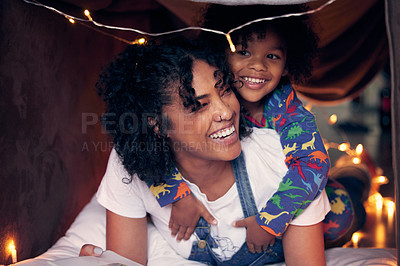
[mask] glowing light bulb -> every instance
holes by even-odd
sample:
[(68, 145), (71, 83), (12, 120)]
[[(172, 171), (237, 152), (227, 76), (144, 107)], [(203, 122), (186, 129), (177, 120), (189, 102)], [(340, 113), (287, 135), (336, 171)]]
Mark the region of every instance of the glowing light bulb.
[(69, 22), (72, 24), (76, 23), (75, 22), (75, 20), (71, 18), (69, 18)]
[(84, 10), (84, 15), (87, 16), (90, 21), (94, 21), (93, 20), (90, 14), (89, 10), (85, 9), (87, 10)]
[(140, 38), (138, 41), (139, 44), (144, 44), (146, 41), (146, 39), (144, 38)]
[(236, 50), (235, 45), (233, 43), (229, 34), (227, 34), (225, 35), (229, 44), (231, 51), (231, 52), (235, 52)]
[(359, 155), (363, 152), (363, 145), (362, 144), (358, 144), (356, 148), (356, 154)]
[(392, 230), (393, 224), (394, 215), (395, 211), (395, 203), (393, 201), (389, 200), (385, 200), (385, 204), (387, 211), (388, 222), (389, 230)]
[(332, 114), (329, 118), (329, 124), (332, 125), (336, 123), (337, 121), (337, 115), (336, 114)]
[(372, 183), (379, 184), (379, 185), (386, 184), (389, 182), (388, 178), (385, 176), (381, 175), (381, 176), (374, 177), (372, 180)]
[(344, 152), (345, 151), (348, 149), (349, 145), (348, 143), (343, 143), (339, 145), (338, 148), (339, 150)]
[(354, 233), (353, 234), (351, 240), (352, 240), (353, 246), (354, 248), (358, 248), (358, 243), (361, 237), (361, 233), (360, 232), (356, 232)]
[(352, 160), (353, 164), (360, 164), (361, 162), (360, 158), (356, 157), (353, 157)]

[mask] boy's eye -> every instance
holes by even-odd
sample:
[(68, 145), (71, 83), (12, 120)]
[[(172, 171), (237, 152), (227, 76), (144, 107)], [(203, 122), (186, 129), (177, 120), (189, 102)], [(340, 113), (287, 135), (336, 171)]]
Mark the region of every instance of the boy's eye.
[(277, 60), (275, 59), (280, 59), (280, 57), (278, 55), (274, 54), (269, 54), (268, 53), (267, 58)]
[(250, 54), (249, 53), (247, 50), (238, 50), (236, 53), (242, 56), (246, 56)]

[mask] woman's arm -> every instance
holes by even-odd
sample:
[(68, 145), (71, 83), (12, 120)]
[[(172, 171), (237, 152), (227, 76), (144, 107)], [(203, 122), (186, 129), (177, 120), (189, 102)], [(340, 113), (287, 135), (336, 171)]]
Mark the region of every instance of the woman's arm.
[(282, 239), (285, 257), (285, 262), (287, 266), (295, 265), (310, 266), (317, 266), (326, 265), (324, 249), (323, 233), (322, 224), (321, 222), (315, 225), (307, 226), (301, 226), (289, 225), (289, 226), (284, 234)]
[(146, 265), (147, 261), (147, 244), (148, 240), (147, 233), (147, 221), (146, 217), (140, 218), (129, 218), (118, 215), (108, 210), (107, 211), (106, 236), (106, 244), (107, 250), (111, 250), (131, 260)]

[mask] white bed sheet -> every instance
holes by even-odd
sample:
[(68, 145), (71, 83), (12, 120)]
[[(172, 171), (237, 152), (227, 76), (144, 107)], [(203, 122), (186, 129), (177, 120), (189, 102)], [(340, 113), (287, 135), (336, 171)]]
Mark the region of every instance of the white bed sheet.
[[(77, 257), (79, 253), (81, 246), (85, 244), (93, 244), (100, 247), (105, 251), (105, 235), (106, 213), (105, 208), (98, 203), (95, 195), (90, 202), (82, 210), (64, 236), (57, 241), (48, 251), (37, 257), (19, 262), (17, 265), (55, 265), (54, 262), (63, 259)], [(368, 248), (333, 248), (326, 250), (326, 258), (328, 266), (350, 266), (373, 265), (397, 265), (396, 249)], [(164, 252), (160, 255), (158, 245), (166, 245), (165, 241), (157, 231), (153, 225), (149, 224), (149, 266), (154, 265), (160, 266), (161, 265), (202, 265), (201, 263), (188, 261), (184, 259), (176, 259), (176, 254), (172, 249), (168, 252)], [(274, 266), (281, 266), (286, 265), (283, 263), (279, 263)]]

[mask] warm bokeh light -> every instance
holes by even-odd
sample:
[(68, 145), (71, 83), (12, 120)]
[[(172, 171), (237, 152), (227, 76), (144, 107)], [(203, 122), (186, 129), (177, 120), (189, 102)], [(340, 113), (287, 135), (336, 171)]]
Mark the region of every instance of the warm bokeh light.
[(337, 115), (336, 114), (332, 114), (329, 118), (329, 124), (332, 125), (336, 123), (337, 121)]
[(353, 157), (352, 160), (353, 163), (356, 164), (360, 164), (361, 162), (360, 158), (356, 157)]
[(384, 223), (380, 222), (379, 222), (376, 227), (375, 236), (375, 246), (378, 248), (383, 248), (385, 247), (386, 239), (386, 226)]
[(349, 148), (349, 144), (347, 143), (343, 143), (339, 145), (338, 148), (339, 150), (344, 152), (345, 151)]
[(146, 41), (146, 39), (144, 38), (140, 38), (138, 41), (139, 44), (144, 44)]
[(375, 177), (373, 180), (373, 183), (383, 184), (387, 184), (388, 182), (388, 178), (385, 176), (377, 176), (379, 177)]
[(363, 151), (363, 145), (362, 144), (358, 144), (356, 148), (356, 153), (357, 155), (361, 155), (361, 154)]
[(386, 208), (387, 212), (388, 222), (389, 230), (392, 230), (393, 225), (393, 221), (395, 212), (395, 203), (391, 200), (385, 200), (384, 204)]
[(353, 234), (351, 240), (352, 240), (353, 246), (354, 248), (358, 248), (358, 243), (361, 238), (361, 234), (360, 232), (356, 232), (354, 233)]
[(69, 18), (69, 22), (73, 24), (75, 23), (75, 20), (71, 18)]

